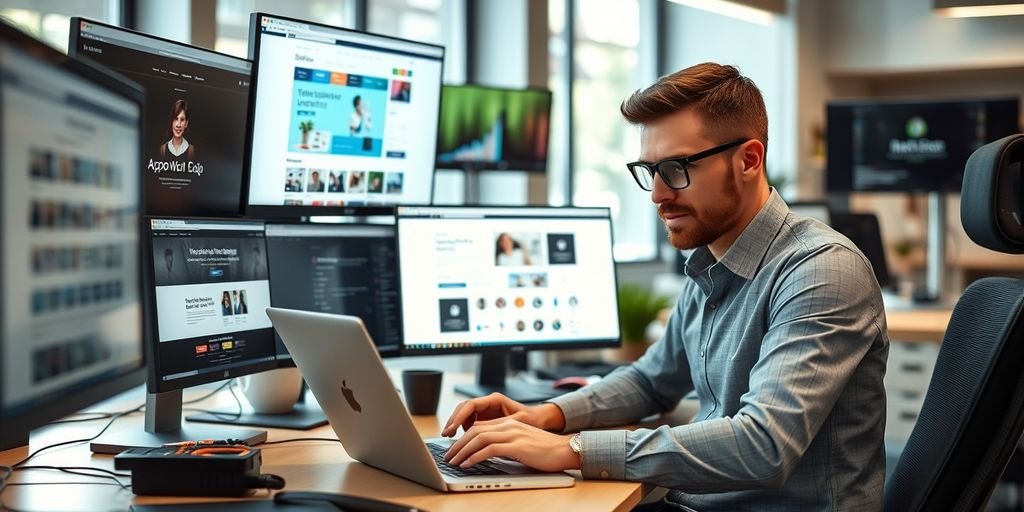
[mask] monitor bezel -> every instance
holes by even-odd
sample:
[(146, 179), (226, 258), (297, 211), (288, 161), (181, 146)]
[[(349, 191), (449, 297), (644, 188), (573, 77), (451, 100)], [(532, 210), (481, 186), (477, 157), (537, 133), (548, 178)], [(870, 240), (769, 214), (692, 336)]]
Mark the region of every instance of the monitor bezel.
[[(522, 343), (518, 342), (511, 342), (507, 344), (451, 348), (410, 349), (405, 342), (405, 330), (404, 325), (405, 309), (404, 290), (400, 285), (399, 296), (403, 320), (403, 340), (399, 350), (402, 356), (442, 355), (459, 354), (480, 354), (521, 353), (537, 350), (566, 350), (620, 347), (622, 340), (621, 325), (617, 325), (618, 335), (612, 338), (575, 339), (571, 341), (549, 341)], [(618, 272), (617, 263), (614, 258), (614, 227), (610, 207), (592, 206), (555, 206), (491, 205), (486, 206), (448, 205), (403, 205), (402, 208), (427, 208), (436, 209), (494, 211), (500, 210), (547, 211), (553, 212), (573, 210), (591, 210), (604, 212), (600, 217), (582, 217), (607, 219), (611, 242), (609, 246), (609, 257), (612, 263), (612, 277), (615, 293), (614, 299), (616, 315), (618, 317)], [(401, 250), (402, 237), (401, 233), (402, 217), (422, 218), (421, 214), (404, 216), (397, 209), (395, 225), (399, 275), (402, 269)], [(565, 218), (581, 218), (577, 216), (565, 216)]]
[[(356, 219), (352, 222), (334, 223), (302, 222), (297, 220), (275, 219), (265, 222), (265, 227), (269, 225), (281, 225), (311, 227), (312, 226), (319, 227), (323, 226), (330, 227), (342, 226), (347, 227), (378, 227), (383, 228), (390, 227), (395, 244), (396, 258), (397, 264), (397, 232), (394, 222), (394, 215), (387, 217), (393, 220), (390, 224), (371, 222), (368, 218)], [(398, 344), (395, 348), (389, 348), (383, 351), (375, 344), (378, 354), (382, 359), (402, 356), (401, 350), (404, 333), (403, 324), (400, 318), (398, 328), (400, 333)], [(277, 362), (279, 368), (296, 368), (293, 357), (282, 358), (278, 355)], [(401, 286), (400, 275), (398, 281), (398, 294), (399, 310), (401, 315), (401, 302), (400, 298)], [(272, 266), (270, 262), (269, 249), (268, 245), (268, 266)], [(270, 293), (273, 298), (273, 286)], [(279, 336), (275, 328), (275, 337)], [(265, 238), (269, 239), (266, 233)], [(273, 306), (273, 299), (270, 300)]]
[[(164, 382), (160, 377), (163, 375), (158, 355), (160, 342), (157, 315), (157, 307), (156, 294), (152, 220), (177, 220), (193, 222), (238, 223), (260, 224), (264, 226), (263, 235), (265, 240), (265, 222), (261, 219), (218, 217), (186, 217), (180, 216), (148, 215), (143, 218), (143, 228), (144, 237), (142, 245), (144, 251), (141, 260), (146, 296), (144, 311), (147, 330), (147, 347), (149, 358), (147, 377), (147, 389), (149, 393), (162, 393), (253, 374), (278, 368), (278, 361), (275, 348), (274, 360), (260, 363), (251, 363), (245, 366), (219, 372), (211, 372)], [(274, 329), (270, 326), (269, 330), (273, 333)], [(267, 279), (269, 285), (269, 271)]]
[[(249, 111), (251, 107), (253, 86), (251, 81), (253, 64), (251, 60), (219, 52), (211, 49), (177, 41), (138, 31), (93, 20), (89, 18), (74, 16), (70, 20), (68, 55), (79, 60), (86, 60), (108, 69), (119, 76), (123, 76), (118, 72), (105, 66), (85, 53), (78, 51), (78, 44), (81, 37), (81, 23), (85, 22), (101, 26), (111, 30), (117, 31), (187, 49), (249, 64), (250, 70), (250, 84), (246, 106), (247, 111), (243, 122), (247, 124), (252, 121)], [(236, 209), (232, 218), (243, 218), (245, 211), (245, 202), (247, 198), (247, 161), (243, 158), (240, 179), (239, 196)], [(197, 213), (201, 215), (222, 215), (221, 211), (205, 211)], [(243, 153), (248, 150), (249, 146), (247, 140), (243, 146)], [(147, 128), (143, 123), (143, 132)], [(145, 193), (145, 182), (142, 189)], [(125, 76), (123, 80), (131, 80)], [(245, 132), (248, 133), (248, 125)], [(143, 133), (143, 143), (145, 138)], [(152, 214), (158, 216), (161, 214)]]
[[(85, 388), (71, 386), (65, 389), (61, 395), (46, 401), (35, 400), (30, 408), (16, 414), (4, 415), (0, 407), (0, 450), (16, 446), (27, 440), (30, 431), (57, 419), (135, 387), (145, 382), (149, 364), (147, 345), (145, 341), (144, 281), (140, 265), (135, 274), (140, 320), (139, 341), (140, 357), (137, 367)], [(142, 148), (142, 115), (144, 108), (144, 92), (140, 86), (98, 65), (68, 56), (0, 20), (0, 44), (8, 44), (36, 59), (40, 60), (85, 79), (112, 93), (136, 104), (139, 110), (138, 147)], [(141, 214), (145, 209), (142, 179), (138, 180), (137, 195), (139, 209), (135, 218), (141, 219)], [(138, 258), (144, 245), (140, 221), (136, 227)], [(3, 253), (3, 238), (0, 236), (0, 259)], [(0, 368), (3, 363), (3, 351), (0, 351)], [(0, 397), (3, 392), (3, 382), (0, 380)]]
[[(244, 156), (243, 197), (242, 208), (245, 216), (271, 220), (285, 218), (327, 216), (394, 215), (394, 210), (400, 203), (380, 205), (345, 206), (277, 205), (254, 205), (249, 202), (252, 177), (252, 156), (256, 105), (259, 87), (258, 79), (261, 47), (260, 18), (266, 16), (285, 21), (310, 25), (326, 29), (360, 35), (367, 35), (395, 41), (433, 47), (441, 50), (440, 69), (443, 83), (445, 52), (444, 46), (364, 31), (334, 26), (316, 22), (258, 11), (250, 14), (249, 31), (249, 58), (252, 63), (252, 69), (250, 83), (250, 93)], [(435, 185), (437, 142), (435, 137), (431, 174), (429, 198), (432, 203)], [(439, 130), (441, 91), (439, 86), (437, 100), (439, 109), (437, 120)]]
[[(514, 93), (523, 92), (538, 92), (546, 94), (548, 110), (548, 128), (547, 132), (546, 157), (544, 163), (539, 166), (535, 165), (528, 167), (518, 167), (522, 162), (517, 160), (483, 161), (464, 161), (442, 162), (435, 157), (435, 168), (447, 170), (461, 170), (469, 172), (524, 172), (532, 174), (547, 174), (547, 163), (550, 158), (551, 126), (551, 116), (553, 105), (553, 93), (549, 88), (538, 86), (530, 86), (518, 88), (501, 87), (471, 83), (464, 84), (444, 84), (442, 88), (439, 118), (438, 140), (441, 136), (441, 129), (440, 120), (444, 112), (444, 89), (473, 89)], [(511, 166), (507, 162), (512, 162)], [(539, 162), (530, 162), (534, 164)], [(435, 154), (439, 153), (438, 149)]]

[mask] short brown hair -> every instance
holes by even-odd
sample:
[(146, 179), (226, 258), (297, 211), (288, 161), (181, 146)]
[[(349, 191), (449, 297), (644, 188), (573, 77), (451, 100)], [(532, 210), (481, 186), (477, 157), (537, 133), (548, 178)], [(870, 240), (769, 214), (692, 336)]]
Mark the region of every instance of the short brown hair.
[(765, 105), (761, 93), (753, 81), (742, 75), (737, 67), (708, 62), (692, 66), (660, 78), (651, 86), (635, 92), (620, 105), (621, 114), (632, 124), (646, 124), (668, 116), (690, 106), (704, 119), (705, 131), (708, 135), (724, 137), (746, 137), (759, 139), (767, 149), (768, 135), (768, 123)]

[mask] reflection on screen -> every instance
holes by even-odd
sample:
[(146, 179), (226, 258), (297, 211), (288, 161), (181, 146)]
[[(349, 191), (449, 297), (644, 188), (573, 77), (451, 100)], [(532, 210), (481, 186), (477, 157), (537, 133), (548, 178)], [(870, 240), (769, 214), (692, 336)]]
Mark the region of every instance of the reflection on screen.
[(0, 353), (2, 386), (2, 413), (11, 414), (97, 380), (138, 367), (141, 361), (141, 312), (137, 261), (139, 200), (137, 175), (139, 106), (68, 73), (43, 64), (0, 42), (0, 189), (2, 193), (2, 308)]

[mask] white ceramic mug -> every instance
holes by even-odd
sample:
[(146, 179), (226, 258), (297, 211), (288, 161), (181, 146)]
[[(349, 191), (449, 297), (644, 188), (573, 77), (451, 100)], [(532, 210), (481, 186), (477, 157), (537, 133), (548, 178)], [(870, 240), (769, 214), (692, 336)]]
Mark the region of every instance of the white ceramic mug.
[(241, 377), (240, 382), (243, 393), (255, 413), (265, 414), (280, 414), (292, 411), (302, 388), (302, 379), (298, 368), (283, 368)]

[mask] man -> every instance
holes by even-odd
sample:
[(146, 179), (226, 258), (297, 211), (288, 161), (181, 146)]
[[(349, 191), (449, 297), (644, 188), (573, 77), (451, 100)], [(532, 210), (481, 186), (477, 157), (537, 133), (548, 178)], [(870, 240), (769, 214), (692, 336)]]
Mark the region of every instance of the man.
[(307, 188), (307, 192), (324, 192), (324, 182), (320, 181), (320, 176), (318, 171), (315, 170), (310, 173), (310, 180)]
[[(586, 388), (530, 408), (497, 394), (460, 403), (441, 433), (452, 437), (460, 425), (467, 431), (445, 455), (455, 465), (469, 465), (494, 456), (506, 456), (548, 472), (580, 467), (584, 478), (640, 481), (670, 488), (665, 502), (652, 506), (667, 510), (880, 510), (884, 473), (883, 437), (885, 405), (883, 378), (889, 344), (880, 292), (866, 258), (847, 240), (820, 222), (791, 214), (777, 192), (768, 187), (764, 162), (767, 140), (767, 119), (763, 100), (756, 86), (733, 67), (704, 63), (669, 75), (624, 101), (620, 109), (627, 120), (641, 126), (641, 161), (627, 166), (642, 189), (649, 190), (672, 243), (678, 249), (696, 248), (686, 264), (687, 280), (663, 336), (639, 361)], [(700, 410), (690, 425), (654, 429), (586, 431), (574, 436), (551, 433), (629, 424), (649, 414), (671, 410), (692, 389), (700, 400)]]

